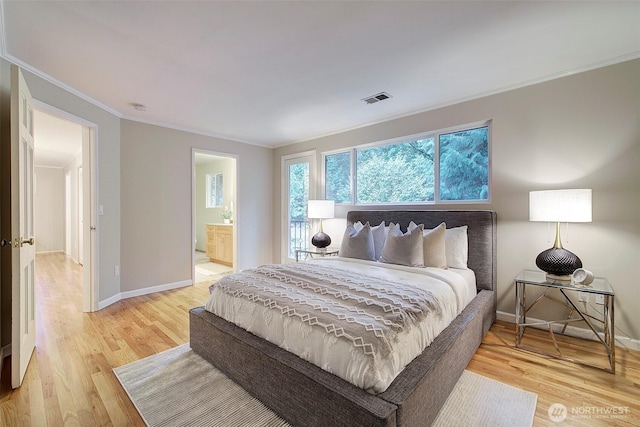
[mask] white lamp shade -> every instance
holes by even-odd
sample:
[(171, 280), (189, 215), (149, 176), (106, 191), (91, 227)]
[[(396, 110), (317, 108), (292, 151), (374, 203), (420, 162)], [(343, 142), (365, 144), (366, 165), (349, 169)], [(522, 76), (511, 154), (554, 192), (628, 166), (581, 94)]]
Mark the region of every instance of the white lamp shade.
[(592, 222), (592, 189), (564, 189), (559, 190), (533, 191), (529, 193), (529, 220), (534, 221), (557, 222)]
[(335, 202), (332, 200), (308, 200), (308, 218), (313, 219), (325, 219), (334, 218), (334, 214)]

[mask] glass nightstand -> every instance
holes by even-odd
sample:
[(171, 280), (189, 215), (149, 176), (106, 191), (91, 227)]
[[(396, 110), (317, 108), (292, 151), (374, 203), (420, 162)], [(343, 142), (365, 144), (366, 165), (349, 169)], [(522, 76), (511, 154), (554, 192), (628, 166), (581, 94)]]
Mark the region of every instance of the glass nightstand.
[[(560, 282), (547, 280), (545, 272), (540, 271), (524, 270), (515, 278), (516, 294), (516, 347), (548, 356), (601, 369), (615, 374), (615, 344), (614, 321), (614, 292), (609, 282), (604, 278), (595, 278), (591, 284), (586, 286), (578, 285), (572, 282)], [(571, 357), (564, 356), (561, 351), (553, 329), (553, 325), (563, 325), (560, 333), (564, 333), (568, 323), (584, 321), (595, 335), (596, 341), (603, 345), (608, 359), (608, 368)], [(567, 318), (562, 320), (527, 322), (527, 316), (530, 310), (543, 300), (550, 300), (561, 304), (570, 309)], [(556, 352), (554, 353), (523, 345), (522, 340), (525, 331), (528, 326), (547, 327)], [(595, 295), (596, 303), (601, 300), (603, 309), (602, 318), (595, 317), (596, 313), (590, 313), (585, 309), (581, 309), (581, 304), (568, 296), (576, 293), (580, 294)], [(531, 303), (527, 304), (526, 289), (530, 286), (544, 288), (541, 294), (536, 297)], [(549, 295), (552, 290), (558, 290), (564, 299), (559, 300)]]
[[(328, 249), (323, 251), (315, 249), (306, 250), (302, 249), (296, 249), (295, 254), (297, 263), (301, 260), (305, 260), (309, 258), (320, 257), (333, 256), (337, 256), (340, 250), (334, 249)], [(304, 258), (300, 257), (304, 254)]]

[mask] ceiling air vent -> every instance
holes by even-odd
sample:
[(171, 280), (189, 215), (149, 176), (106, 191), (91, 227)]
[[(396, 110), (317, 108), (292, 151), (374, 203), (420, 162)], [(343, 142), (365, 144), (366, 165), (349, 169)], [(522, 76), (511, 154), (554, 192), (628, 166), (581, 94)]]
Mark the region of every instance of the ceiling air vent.
[(375, 95), (362, 99), (365, 103), (370, 104), (376, 103), (391, 98), (392, 96), (385, 92), (382, 92)]

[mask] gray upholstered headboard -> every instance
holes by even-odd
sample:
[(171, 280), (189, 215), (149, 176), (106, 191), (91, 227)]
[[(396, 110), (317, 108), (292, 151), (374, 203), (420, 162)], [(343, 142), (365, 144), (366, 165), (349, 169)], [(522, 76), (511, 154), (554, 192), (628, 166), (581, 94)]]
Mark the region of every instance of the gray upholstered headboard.
[(376, 210), (372, 211), (350, 211), (347, 215), (347, 223), (352, 224), (358, 221), (364, 223), (368, 221), (371, 225), (377, 225), (384, 220), (388, 226), (389, 222), (399, 223), (404, 232), (410, 221), (414, 221), (417, 224), (424, 224), (425, 228), (434, 228), (444, 221), (449, 228), (467, 225), (469, 249), (468, 267), (474, 271), (476, 275), (477, 288), (496, 291), (497, 272), (496, 249), (497, 219), (495, 211), (463, 210), (439, 210), (417, 211), (405, 210), (401, 211), (387, 210)]

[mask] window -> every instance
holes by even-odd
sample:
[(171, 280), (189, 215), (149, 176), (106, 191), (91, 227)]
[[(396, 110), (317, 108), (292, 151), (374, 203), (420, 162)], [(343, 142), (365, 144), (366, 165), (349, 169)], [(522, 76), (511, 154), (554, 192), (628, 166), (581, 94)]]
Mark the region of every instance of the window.
[(426, 133), (415, 138), (378, 144), (325, 155), (325, 198), (340, 203), (369, 204), (402, 203), (429, 203), (469, 201), (489, 201), (489, 125), (484, 123), (482, 126), (451, 131)]
[(223, 205), (223, 173), (216, 173), (214, 174), (206, 174), (206, 194), (205, 199), (207, 208), (219, 207)]
[(350, 203), (351, 199), (351, 152), (344, 152), (325, 156), (325, 198), (328, 200), (333, 200), (337, 203)]
[(439, 140), (440, 147), (439, 152), (439, 182), (440, 200), (444, 201), (463, 200), (467, 201), (488, 200), (488, 183), (489, 169), (488, 146), (488, 127), (484, 127), (440, 135)]
[(433, 164), (433, 138), (419, 140), (356, 150), (356, 204), (366, 204), (404, 202), (410, 203), (432, 201), (434, 200)]

